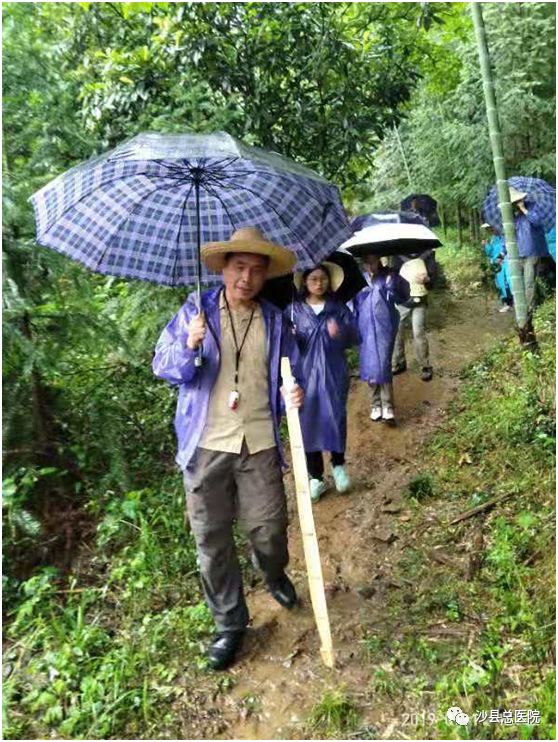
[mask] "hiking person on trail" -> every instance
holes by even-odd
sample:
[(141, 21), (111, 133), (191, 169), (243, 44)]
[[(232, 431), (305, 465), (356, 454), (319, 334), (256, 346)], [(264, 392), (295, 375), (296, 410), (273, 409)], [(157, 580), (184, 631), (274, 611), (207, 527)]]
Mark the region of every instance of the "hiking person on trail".
[(510, 185), (510, 197), (513, 209), (517, 245), (521, 268), (523, 275), (527, 305), (530, 310), (534, 309), (535, 299), (535, 281), (537, 268), (540, 258), (548, 255), (548, 251), (542, 217), (537, 204), (528, 202), (528, 193), (519, 191)]
[[(184, 473), (187, 510), (198, 553), (200, 573), (206, 600), (215, 620), (217, 633), (208, 650), (209, 665), (214, 669), (224, 669), (234, 662), (249, 621), (238, 558), (233, 537), (233, 523), (237, 519), (251, 542), (255, 562), (264, 573), (268, 591), (283, 607), (293, 608), (297, 601), (296, 590), (284, 571), (288, 562), (286, 499), (282, 476), (283, 453), (279, 433), (280, 411), (280, 358), (286, 354), (291, 360), (295, 377), (300, 380), (300, 359), (291, 329), (278, 309), (257, 297), (267, 278), (291, 273), (297, 257), (290, 251), (267, 240), (258, 228), (248, 227), (238, 229), (228, 241), (204, 244), (200, 256), (211, 271), (222, 271), (224, 286), (209, 290), (201, 296), (202, 314), (195, 299), (191, 296), (165, 328), (156, 346), (152, 370), (158, 376), (180, 386), (175, 423), (178, 439), (177, 461)], [(287, 404), (300, 408), (304, 393), (298, 385), (288, 393), (281, 388)], [(202, 366), (196, 364), (199, 347), (203, 354)]]
[(555, 226), (548, 230), (545, 234), (545, 238), (548, 252), (555, 263), (556, 263), (556, 228)]
[(495, 283), (498, 290), (502, 305), (498, 312), (507, 312), (512, 310), (513, 304), (513, 296), (511, 290), (511, 278), (509, 266), (509, 261), (503, 237), (497, 233), (489, 223), (483, 223), (480, 228), (485, 229), (491, 239), (483, 241), (484, 249), (491, 265), (495, 270)]
[(428, 291), (434, 282), (436, 276), (437, 268), (433, 250), (429, 249), (419, 254), (394, 256), (389, 264), (410, 284), (410, 298), (403, 304), (398, 304), (397, 308), (400, 316), (400, 322), (395, 342), (394, 354), (392, 361), (392, 374), (396, 375), (406, 371), (407, 365), (405, 351), (405, 330), (407, 325), (411, 324), (415, 357), (421, 368), (421, 379), (426, 382), (432, 379), (433, 373), (426, 330), (426, 322), (428, 299)]
[(350, 488), (350, 479), (345, 466), (345, 456), (347, 429), (347, 418), (346, 407), (349, 388), (349, 373), (344, 351), (350, 346), (357, 343), (356, 325), (351, 311), (333, 295), (344, 281), (344, 273), (341, 267), (332, 262), (324, 262), (315, 268), (295, 275), (295, 283), (301, 295), (301, 299), (292, 303), (284, 311), (285, 316), (292, 321), (302, 360), (302, 373), (305, 383), (305, 399), (300, 417), (310, 483), (311, 500), (316, 503), (325, 491), (323, 451), (331, 452), (332, 472), (336, 490), (342, 494)]
[(382, 265), (379, 255), (368, 253), (363, 256), (367, 286), (358, 293), (354, 300), (354, 306), (359, 334), (360, 348), (360, 378), (368, 383), (372, 391), (372, 404), (370, 418), (374, 421), (384, 420), (389, 424), (395, 424), (391, 363), (395, 339), (400, 319), (396, 304), (402, 304), (408, 300), (410, 293), (409, 283), (395, 272)]

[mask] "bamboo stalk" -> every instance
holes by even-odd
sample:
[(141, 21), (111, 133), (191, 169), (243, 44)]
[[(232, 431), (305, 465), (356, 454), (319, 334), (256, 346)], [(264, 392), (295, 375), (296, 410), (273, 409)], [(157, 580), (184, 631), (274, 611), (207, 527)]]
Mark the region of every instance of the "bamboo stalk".
[[(321, 644), (320, 652), (325, 666), (332, 668), (335, 662), (319, 549), (314, 522), (305, 454), (298, 410), (294, 408), (287, 408), (287, 419), (299, 518), (311, 600)], [(292, 375), (289, 358), (283, 357), (281, 361), (281, 374), (285, 388), (290, 389), (295, 383)]]
[(500, 211), (501, 211), (503, 227), (510, 268), (511, 288), (514, 300), (514, 307), (517, 324), (520, 332), (530, 332), (530, 316), (526, 300), (523, 273), (517, 246), (509, 189), (506, 174), (500, 123), (499, 118), (489, 52), (482, 13), (481, 3), (474, 2), (470, 4), (476, 38), (481, 71), (490, 139), (496, 176)]

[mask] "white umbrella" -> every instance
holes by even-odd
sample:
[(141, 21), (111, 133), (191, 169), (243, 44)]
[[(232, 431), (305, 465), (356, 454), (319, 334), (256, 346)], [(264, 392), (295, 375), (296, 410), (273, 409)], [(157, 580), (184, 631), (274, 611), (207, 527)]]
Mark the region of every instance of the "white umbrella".
[(354, 235), (342, 244), (341, 248), (346, 250), (356, 257), (361, 257), (365, 254), (370, 253), (382, 256), (395, 255), (406, 255), (423, 252), (428, 249), (440, 247), (442, 243), (433, 231), (421, 224), (416, 224), (381, 222), (356, 231)]

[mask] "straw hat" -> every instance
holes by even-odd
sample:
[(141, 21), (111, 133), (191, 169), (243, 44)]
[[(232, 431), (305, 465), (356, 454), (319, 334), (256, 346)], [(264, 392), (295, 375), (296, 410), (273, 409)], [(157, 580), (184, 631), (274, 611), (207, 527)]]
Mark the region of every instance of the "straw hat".
[[(340, 287), (344, 280), (344, 271), (340, 266), (332, 262), (324, 261), (311, 270), (315, 270), (323, 266), (327, 269), (330, 279), (330, 290), (335, 293)], [(293, 281), (298, 291), (301, 291), (303, 284), (303, 271), (297, 271), (293, 277)]]
[(527, 196), (527, 192), (521, 192), (512, 186), (509, 186), (510, 196), (510, 200), (512, 204), (522, 200)]
[(201, 249), (201, 258), (209, 270), (216, 272), (222, 271), (225, 265), (225, 256), (230, 253), (251, 253), (270, 257), (267, 278), (272, 278), (291, 273), (297, 260), (295, 253), (266, 239), (261, 230), (255, 227), (243, 227), (236, 230), (227, 241), (205, 243)]

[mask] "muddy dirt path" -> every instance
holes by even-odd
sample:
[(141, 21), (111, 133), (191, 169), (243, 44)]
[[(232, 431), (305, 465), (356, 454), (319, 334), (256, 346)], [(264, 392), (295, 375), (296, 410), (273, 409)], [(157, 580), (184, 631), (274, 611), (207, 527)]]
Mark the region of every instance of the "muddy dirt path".
[[(429, 336), (435, 375), (430, 383), (421, 382), (414, 361), (408, 372), (394, 379), (397, 425), (394, 429), (369, 420), (369, 392), (365, 385), (353, 379), (349, 401), (348, 464), (354, 485), (350, 494), (338, 495), (330, 484), (327, 494), (314, 508), (337, 663), (335, 670), (327, 670), (320, 662), (319, 643), (312, 616), (294, 502), (292, 477), (287, 477), (291, 514), (289, 571), (303, 603), (293, 612), (284, 611), (259, 585), (247, 593), (252, 625), (240, 658), (231, 671), (232, 689), (216, 700), (223, 723), (222, 739), (259, 739), (300, 738), (305, 717), (327, 688), (343, 686), (356, 698), (370, 680), (370, 666), (363, 662), (362, 639), (382, 623), (382, 595), (389, 589), (394, 570), (406, 546), (397, 536), (398, 525), (410, 519), (401, 492), (416, 469), (422, 446), (443, 419), (460, 383), (460, 370), (493, 342), (511, 331), (513, 320), (510, 314), (498, 314), (493, 300), (480, 296), (450, 300), (445, 292), (432, 301)], [(387, 735), (385, 709), (366, 708), (366, 721)], [(408, 362), (413, 358), (409, 341), (407, 345)]]

